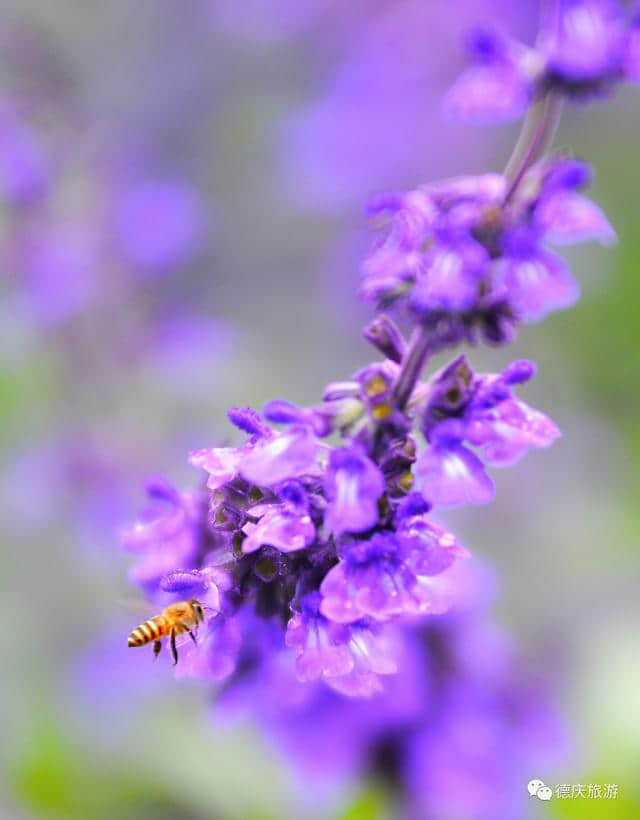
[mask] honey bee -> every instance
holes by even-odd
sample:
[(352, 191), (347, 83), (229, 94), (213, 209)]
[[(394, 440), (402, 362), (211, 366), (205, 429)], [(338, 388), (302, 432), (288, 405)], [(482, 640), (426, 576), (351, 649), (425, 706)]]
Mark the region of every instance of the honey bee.
[(169, 637), (172, 656), (176, 666), (178, 659), (176, 636), (187, 632), (195, 644), (197, 644), (194, 632), (197, 628), (198, 624), (204, 621), (204, 607), (197, 599), (186, 601), (176, 602), (165, 608), (162, 613), (148, 620), (133, 630), (128, 638), (128, 647), (135, 647), (143, 646), (153, 641), (153, 647), (154, 659), (160, 653), (162, 646), (162, 638)]

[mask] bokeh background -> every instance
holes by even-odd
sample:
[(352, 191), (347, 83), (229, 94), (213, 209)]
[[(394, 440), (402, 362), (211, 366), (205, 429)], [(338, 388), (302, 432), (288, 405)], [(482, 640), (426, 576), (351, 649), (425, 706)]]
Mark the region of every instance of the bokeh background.
[[(537, 4), (496, 0), (152, 0), (97, 2), (5, 0), (0, 35), (0, 439), (2, 448), (0, 590), (0, 813), (1, 817), (106, 818), (382, 818), (390, 815), (387, 797), (374, 782), (355, 784), (318, 810), (300, 799), (300, 783), (251, 723), (213, 721), (206, 688), (173, 681), (167, 670), (127, 656), (124, 638), (136, 617), (124, 611), (128, 558), (118, 549), (118, 531), (141, 507), (143, 477), (162, 472), (178, 483), (196, 480), (184, 457), (186, 449), (228, 441), (227, 406), (263, 403), (274, 395), (312, 404), (328, 381), (346, 376), (372, 358), (358, 332), (370, 314), (356, 299), (359, 260), (368, 242), (362, 206), (371, 194), (457, 173), (501, 169), (517, 127), (467, 127), (444, 118), (440, 97), (464, 64), (463, 35), (469, 25), (496, 20), (515, 35), (532, 39)], [(551, 671), (572, 738), (572, 751), (559, 771), (529, 773), (550, 783), (617, 783), (617, 802), (564, 800), (533, 806), (523, 798), (523, 816), (636, 818), (640, 811), (640, 616), (639, 577), (640, 235), (637, 88), (600, 105), (568, 111), (557, 144), (595, 163), (594, 194), (620, 233), (615, 250), (590, 246), (570, 253), (584, 292), (579, 306), (521, 331), (516, 349), (472, 352), (472, 363), (494, 371), (516, 356), (536, 359), (541, 370), (525, 396), (557, 421), (565, 434), (557, 445), (498, 475), (496, 504), (446, 516), (472, 551), (494, 567), (501, 584), (496, 616), (521, 642), (532, 663)]]

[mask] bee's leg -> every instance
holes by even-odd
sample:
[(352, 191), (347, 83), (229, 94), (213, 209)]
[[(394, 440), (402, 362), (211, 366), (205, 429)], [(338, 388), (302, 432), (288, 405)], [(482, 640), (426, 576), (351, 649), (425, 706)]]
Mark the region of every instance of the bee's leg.
[(162, 641), (160, 640), (156, 640), (157, 641), (154, 641), (153, 647), (154, 661), (158, 656), (162, 648)]
[(176, 630), (172, 628), (170, 635), (170, 643), (171, 651), (174, 662), (174, 666), (177, 665), (178, 660), (178, 656), (176, 644)]
[(195, 646), (196, 645), (197, 647), (197, 641), (193, 631), (191, 629), (188, 624), (182, 623), (180, 624), (183, 628), (189, 635)]

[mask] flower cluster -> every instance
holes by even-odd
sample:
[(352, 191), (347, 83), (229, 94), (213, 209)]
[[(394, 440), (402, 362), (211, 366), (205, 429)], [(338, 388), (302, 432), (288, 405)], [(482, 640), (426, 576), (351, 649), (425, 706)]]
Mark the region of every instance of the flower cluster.
[[(262, 416), (244, 407), (230, 411), (230, 420), (248, 436), (241, 446), (194, 451), (188, 460), (207, 474), (206, 488), (198, 493), (180, 493), (159, 480), (148, 485), (154, 503), (143, 521), (124, 534), (124, 547), (142, 555), (131, 578), (152, 595), (162, 592), (204, 600), (212, 614), (200, 645), (183, 661), (183, 668), (219, 677), (221, 640), (225, 643), (226, 674), (245, 668), (243, 655), (257, 651), (245, 621), (259, 617), (281, 626), (280, 650), (294, 652), (299, 681), (323, 680), (329, 687), (346, 694), (367, 696), (381, 689), (381, 677), (398, 671), (387, 626), (404, 618), (445, 613), (456, 601), (455, 566), (468, 552), (430, 514), (433, 507), (490, 501), (494, 489), (484, 465), (510, 463), (531, 447), (547, 447), (559, 434), (552, 421), (514, 396), (513, 386), (533, 375), (532, 364), (517, 361), (499, 374), (475, 374), (462, 356), (427, 382), (417, 385), (402, 408), (394, 391), (403, 367), (389, 358), (363, 369), (350, 381), (328, 385), (323, 403), (305, 409), (281, 400), (268, 403)], [(382, 323), (398, 349), (408, 346), (388, 317)]]
[[(157, 481), (149, 489), (156, 502), (148, 516), (124, 536), (125, 545), (142, 555), (131, 576), (157, 602), (195, 597), (206, 605), (208, 613), (196, 646), (183, 645), (176, 674), (223, 681), (222, 695), (240, 694), (286, 743), (302, 725), (305, 732), (341, 733), (352, 726), (355, 738), (334, 754), (350, 756), (373, 772), (378, 752), (388, 773), (401, 764), (404, 787), (429, 816), (511, 816), (506, 795), (496, 810), (492, 795), (509, 792), (506, 755), (518, 772), (519, 738), (544, 724), (537, 707), (512, 675), (511, 657), (471, 603), (478, 592), (467, 550), (435, 517), (439, 508), (491, 502), (495, 491), (488, 467), (511, 465), (530, 449), (548, 447), (560, 434), (553, 421), (518, 398), (516, 389), (536, 373), (533, 362), (516, 360), (497, 373), (477, 373), (463, 354), (423, 380), (429, 357), (462, 342), (503, 344), (512, 340), (518, 323), (538, 320), (576, 300), (579, 288), (564, 261), (547, 246), (594, 240), (608, 244), (616, 235), (600, 208), (579, 193), (591, 177), (586, 163), (545, 152), (557, 123), (546, 105), (535, 107), (506, 171), (427, 184), (407, 194), (380, 196), (369, 209), (376, 224), (386, 229), (363, 264), (362, 295), (380, 309), (396, 309), (412, 329), (409, 337), (388, 314), (379, 312), (362, 333), (383, 356), (345, 380), (328, 384), (319, 403), (305, 408), (277, 398), (262, 409), (233, 408), (228, 418), (246, 436), (240, 445), (192, 451), (188, 462), (205, 473), (200, 491), (185, 494)], [(499, 98), (502, 114), (517, 110), (539, 95), (594, 95), (625, 75), (633, 78), (638, 26), (626, 23), (612, 2), (568, 2), (545, 25), (535, 51), (490, 36), (475, 42), (483, 64), (464, 76), (451, 94), (465, 114)], [(469, 724), (490, 745), (488, 754), (465, 742)]]
[(477, 30), (469, 37), (469, 47), (474, 63), (461, 77), (448, 94), (448, 105), (457, 116), (470, 119), (509, 119), (522, 115), (531, 102), (551, 91), (573, 99), (582, 100), (607, 94), (619, 81), (640, 81), (640, 15), (627, 20), (617, 0), (564, 0), (547, 16), (534, 49), (493, 30)]
[[(522, 785), (532, 767), (550, 768), (566, 758), (568, 748), (566, 729), (551, 705), (546, 679), (528, 669), (508, 636), (489, 619), (485, 612), (490, 581), (485, 570), (469, 560), (457, 580), (468, 585), (466, 606), (404, 629), (394, 637), (403, 674), (387, 677), (385, 691), (372, 699), (348, 700), (322, 686), (297, 682), (291, 660), (282, 656), (272, 657), (266, 668), (247, 674), (241, 701), (254, 703), (258, 721), (275, 739), (278, 750), (315, 781), (334, 788), (362, 777), (374, 777), (403, 796), (406, 810), (393, 815), (404, 817), (513, 817), (521, 815)], [(218, 708), (228, 710), (238, 703), (224, 696)]]
[(370, 208), (375, 223), (387, 229), (363, 265), (363, 296), (382, 305), (402, 301), (420, 321), (447, 327), (447, 340), (460, 338), (474, 340), (478, 334), (492, 344), (511, 340), (516, 323), (539, 320), (551, 311), (571, 305), (578, 297), (578, 287), (563, 260), (547, 247), (547, 243), (562, 245), (595, 239), (608, 244), (616, 235), (599, 207), (578, 192), (591, 178), (587, 164), (563, 157), (547, 160), (529, 169), (517, 189), (510, 192), (507, 176), (496, 174), (458, 178), (424, 186), (405, 194), (378, 198)]

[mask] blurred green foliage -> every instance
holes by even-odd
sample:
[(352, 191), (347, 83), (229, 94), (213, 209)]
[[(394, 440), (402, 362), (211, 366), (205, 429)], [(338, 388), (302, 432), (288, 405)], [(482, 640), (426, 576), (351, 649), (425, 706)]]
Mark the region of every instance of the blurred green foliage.
[[(57, 724), (54, 715), (40, 714), (25, 733), (22, 750), (17, 757), (12, 775), (16, 797), (36, 818), (59, 818), (63, 820), (114, 820), (142, 820), (146, 818), (157, 820), (204, 820), (204, 815), (194, 813), (191, 807), (181, 804), (171, 790), (164, 787), (162, 781), (119, 761), (116, 756), (103, 757), (94, 749), (88, 749), (72, 741)], [(217, 815), (210, 814), (211, 820)]]

